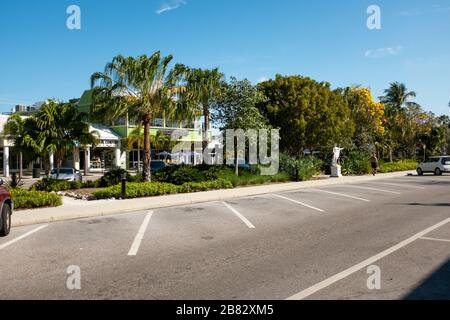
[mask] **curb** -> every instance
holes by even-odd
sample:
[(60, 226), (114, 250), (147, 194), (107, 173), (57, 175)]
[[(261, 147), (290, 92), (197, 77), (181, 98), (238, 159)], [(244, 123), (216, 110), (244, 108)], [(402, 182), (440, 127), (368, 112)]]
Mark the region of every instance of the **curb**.
[[(309, 182), (295, 182), (275, 184), (263, 186), (244, 187), (232, 189), (184, 194), (184, 199), (174, 199), (173, 203), (167, 204), (158, 203), (152, 204), (148, 204), (120, 209), (99, 210), (95, 212), (78, 213), (59, 215), (53, 215), (45, 217), (19, 217), (13, 214), (12, 227), (17, 227), (31, 225), (83, 219), (116, 215), (149, 210), (182, 206), (202, 203), (222, 201), (232, 199), (248, 197), (295, 190), (342, 184), (347, 184), (406, 176), (413, 171), (400, 172), (381, 174), (375, 177), (369, 176), (362, 176), (346, 177), (345, 180), (334, 179), (307, 181)], [(34, 210), (26, 210), (17, 212), (25, 215), (33, 215)], [(145, 199), (162, 199), (163, 196), (151, 198), (142, 198)], [(211, 195), (208, 197), (203, 197), (206, 195)], [(222, 193), (231, 193), (225, 195)], [(180, 194), (174, 196), (180, 197)], [(36, 216), (40, 213), (34, 213)], [(84, 209), (80, 206), (80, 210)]]

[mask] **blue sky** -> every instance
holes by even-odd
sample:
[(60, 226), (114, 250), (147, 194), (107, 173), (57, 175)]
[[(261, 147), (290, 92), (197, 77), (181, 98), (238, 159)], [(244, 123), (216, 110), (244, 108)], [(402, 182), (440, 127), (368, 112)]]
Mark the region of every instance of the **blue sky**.
[[(14, 103), (31, 103), (48, 98), (67, 99), (79, 97), (89, 86), (89, 77), (93, 72), (102, 70), (115, 54), (129, 55), (150, 54), (159, 49), (164, 54), (174, 54), (175, 61), (194, 67), (218, 67), (228, 76), (247, 78), (255, 83), (279, 73), (285, 75), (298, 74), (329, 82), (335, 87), (357, 84), (372, 87), (375, 96), (380, 96), (391, 81), (403, 82), (418, 93), (417, 101), (427, 110), (440, 114), (449, 113), (450, 89), (450, 0), (315, 0), (125, 0), (1, 0), (0, 8), (0, 111), (8, 111)], [(370, 30), (366, 27), (367, 7), (373, 4), (379, 5), (382, 15), (382, 30)], [(69, 30), (66, 26), (67, 15), (66, 10), (69, 5), (78, 5), (81, 10), (81, 30)]]

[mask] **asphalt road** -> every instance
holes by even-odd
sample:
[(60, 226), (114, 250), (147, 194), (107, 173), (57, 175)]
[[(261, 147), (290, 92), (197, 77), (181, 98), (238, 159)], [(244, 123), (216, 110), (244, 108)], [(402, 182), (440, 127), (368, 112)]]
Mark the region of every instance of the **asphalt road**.
[[(216, 202), (90, 219), (14, 228), (9, 237), (0, 239), (0, 299), (7, 299), (289, 299), (450, 299), (450, 177), (415, 176), (348, 185), (334, 186), (246, 198), (224, 202)], [(77, 290), (77, 268), (68, 270), (71, 265), (79, 267), (81, 288)]]

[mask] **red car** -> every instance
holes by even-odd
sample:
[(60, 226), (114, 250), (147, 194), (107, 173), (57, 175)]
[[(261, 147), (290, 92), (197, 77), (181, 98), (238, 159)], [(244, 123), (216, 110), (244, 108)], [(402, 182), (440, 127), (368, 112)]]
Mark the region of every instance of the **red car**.
[(13, 202), (11, 198), (11, 194), (8, 191), (3, 185), (4, 183), (2, 179), (0, 179), (0, 201), (1, 205), (0, 218), (0, 237), (6, 236), (10, 233), (11, 225), (11, 217), (13, 210)]

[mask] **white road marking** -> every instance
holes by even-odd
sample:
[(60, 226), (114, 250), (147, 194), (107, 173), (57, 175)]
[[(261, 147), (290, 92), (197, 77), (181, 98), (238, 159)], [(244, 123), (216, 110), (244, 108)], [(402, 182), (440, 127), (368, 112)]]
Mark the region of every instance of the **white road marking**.
[(375, 188), (359, 186), (349, 185), (341, 185), (341, 187), (355, 188), (359, 189), (368, 190), (376, 191), (385, 193), (396, 194), (400, 195), (402, 193), (394, 191), (386, 190)]
[(417, 240), (421, 238), (427, 234), (443, 226), (450, 222), (450, 218), (447, 218), (439, 223), (426, 229), (390, 248), (374, 256), (339, 273), (300, 292), (286, 299), (289, 300), (302, 300), (335, 283), (361, 270), (366, 267), (371, 265), (375, 263), (379, 260), (399, 250)]
[(280, 198), (297, 204), (303, 206), (320, 212), (324, 212), (324, 210), (320, 209), (302, 202), (286, 197), (276, 194), (272, 194), (272, 196)]
[(450, 244), (450, 240), (444, 239), (433, 238), (427, 237), (422, 237), (419, 239), (424, 240), (434, 241), (441, 242), (449, 242)]
[(370, 183), (386, 185), (395, 186), (405, 188), (422, 189), (427, 189), (424, 187), (414, 186), (406, 184), (387, 183), (383, 182), (370, 182)]
[(344, 197), (353, 199), (365, 202), (370, 202), (370, 200), (358, 197), (345, 194), (341, 193), (334, 192), (322, 190), (323, 189), (312, 189), (310, 190), (315, 190), (321, 192), (330, 194), (342, 197)]
[(148, 226), (153, 214), (153, 211), (149, 211), (151, 212), (148, 212), (136, 236), (128, 253), (128, 256), (136, 256), (138, 252), (141, 243), (143, 239)]
[(249, 229), (255, 229), (256, 227), (244, 216), (231, 206), (227, 203), (225, 202), (221, 202), (231, 211), (246, 224)]
[(43, 225), (28, 232), (16, 238), (1, 245), (0, 246), (0, 250), (1, 250), (23, 239), (43, 229), (49, 225)]

